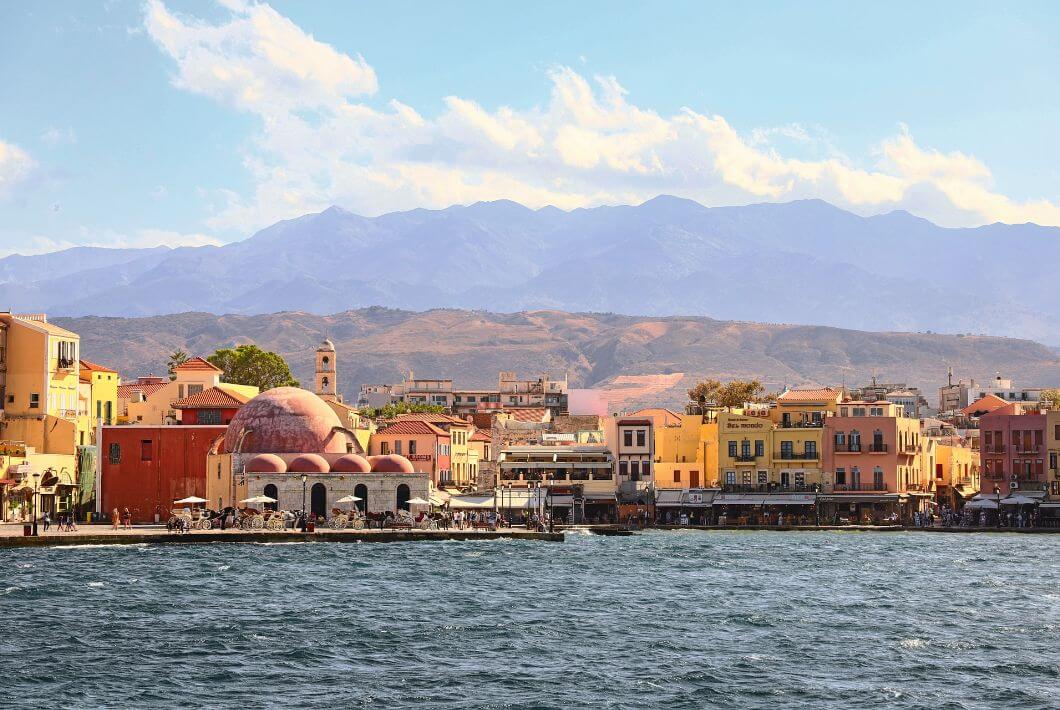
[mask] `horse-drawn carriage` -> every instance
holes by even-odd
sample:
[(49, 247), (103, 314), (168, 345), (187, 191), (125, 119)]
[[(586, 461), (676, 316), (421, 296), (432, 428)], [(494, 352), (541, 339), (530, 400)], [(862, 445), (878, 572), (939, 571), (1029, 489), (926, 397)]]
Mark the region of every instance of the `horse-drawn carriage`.
[(355, 530), (359, 530), (364, 529), (366, 523), (365, 519), (358, 510), (344, 511), (338, 508), (333, 508), (331, 512), (332, 514), (327, 520), (328, 526), (334, 530), (341, 530), (349, 528)]

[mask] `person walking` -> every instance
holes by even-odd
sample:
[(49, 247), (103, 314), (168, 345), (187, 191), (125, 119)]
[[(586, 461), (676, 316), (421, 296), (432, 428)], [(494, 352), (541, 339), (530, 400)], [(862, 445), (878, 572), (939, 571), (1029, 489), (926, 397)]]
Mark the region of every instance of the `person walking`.
[(119, 530), (120, 514), (118, 508), (114, 507), (111, 514), (112, 530)]
[(49, 514), (46, 510), (43, 514), (42, 519), (45, 533), (49, 530), (50, 522), (51, 522)]
[(125, 507), (122, 513), (122, 518), (123, 526), (126, 530), (131, 529), (132, 515), (129, 509)]

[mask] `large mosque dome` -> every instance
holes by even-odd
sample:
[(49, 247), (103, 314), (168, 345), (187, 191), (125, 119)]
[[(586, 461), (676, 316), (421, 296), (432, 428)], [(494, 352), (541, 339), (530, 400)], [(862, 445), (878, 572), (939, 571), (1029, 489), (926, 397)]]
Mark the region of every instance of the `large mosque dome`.
[(335, 412), (319, 397), (308, 391), (294, 387), (279, 387), (262, 392), (242, 406), (229, 424), (224, 441), (225, 451), (233, 453), (335, 453), (342, 454), (347, 452), (347, 435), (341, 430), (342, 424)]

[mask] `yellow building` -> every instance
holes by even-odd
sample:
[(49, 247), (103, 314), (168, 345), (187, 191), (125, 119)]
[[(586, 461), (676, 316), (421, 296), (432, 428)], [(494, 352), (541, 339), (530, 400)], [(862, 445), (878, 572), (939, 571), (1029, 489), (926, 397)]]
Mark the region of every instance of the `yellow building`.
[(3, 515), (8, 516), (26, 500), (26, 491), (50, 472), (59, 478), (57, 485), (38, 489), (37, 511), (64, 512), (69, 509), (78, 485), (76, 452), (79, 391), (79, 336), (48, 322), (43, 314), (21, 315), (0, 312), (0, 402), (4, 411), (0, 423), (0, 446), (4, 446), (3, 470), (0, 474)]
[(718, 415), (719, 460), (719, 485), (727, 491), (762, 493), (776, 492), (781, 493), (812, 491), (815, 485), (823, 486), (824, 480), (822, 462), (823, 416), (815, 421), (810, 410), (790, 413), (808, 414), (807, 423), (796, 426), (795, 419), (779, 419), (779, 424), (774, 423), (775, 408), (767, 411), (743, 412), (723, 412)]
[(81, 359), (79, 363), (79, 398), (77, 436), (79, 445), (95, 445), (98, 426), (114, 425), (117, 421), (118, 403), (118, 388), (121, 379), (116, 371), (93, 362)]
[[(1047, 462), (1046, 485), (1051, 504), (1060, 501), (1060, 410), (1052, 410), (1047, 412), (1046, 428)], [(1051, 508), (1050, 512), (1055, 515), (1060, 515), (1060, 511), (1052, 512), (1056, 510)]]
[(961, 502), (974, 496), (980, 489), (978, 452), (973, 449), (963, 440), (955, 435), (937, 438), (934, 468), (926, 469), (926, 475), (934, 480), (934, 488), (937, 502), (956, 508)]
[(714, 412), (706, 415), (676, 415), (676, 422), (655, 427), (655, 485), (657, 489), (683, 489), (718, 486), (718, 424)]

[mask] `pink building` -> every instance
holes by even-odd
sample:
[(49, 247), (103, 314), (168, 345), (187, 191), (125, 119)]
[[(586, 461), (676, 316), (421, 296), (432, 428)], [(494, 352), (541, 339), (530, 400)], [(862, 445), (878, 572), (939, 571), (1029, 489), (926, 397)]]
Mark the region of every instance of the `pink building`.
[(822, 502), (835, 504), (835, 509), (841, 516), (859, 520), (897, 512), (905, 518), (921, 507), (922, 500), (930, 498), (926, 476), (920, 469), (920, 428), (918, 419), (904, 416), (902, 406), (888, 401), (866, 402), (852, 401), (839, 403), (836, 416), (824, 418), (823, 464), (826, 482)]
[(1046, 490), (1046, 415), (1041, 413), (1016, 414), (995, 412), (980, 418), (980, 447), (982, 492), (988, 495), (993, 494), (995, 486), (999, 488), (1003, 497), (1014, 491), (1027, 492)]

